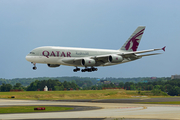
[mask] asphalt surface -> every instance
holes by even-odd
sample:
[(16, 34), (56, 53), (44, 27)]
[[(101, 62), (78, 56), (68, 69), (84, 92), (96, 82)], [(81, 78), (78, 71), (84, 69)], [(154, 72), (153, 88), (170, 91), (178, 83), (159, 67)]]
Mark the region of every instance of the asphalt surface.
[(28, 120), (104, 120), (104, 118), (72, 118), (74, 119), (70, 118), (58, 118), (52, 119), (53, 118), (49, 119), (25, 119)]
[(180, 118), (180, 105), (169, 105), (147, 104), (135, 104), (133, 103), (140, 102), (159, 102), (176, 101), (180, 101), (180, 97), (175, 97), (171, 98), (149, 98), (151, 99), (146, 98), (124, 99), (106, 99), (100, 100), (96, 99), (82, 100), (69, 100), (47, 101), (28, 100), (4, 99), (0, 99), (0, 106), (21, 106), (38, 105), (47, 106), (45, 105), (52, 106), (73, 107), (74, 109), (75, 110), (64, 111), (60, 112), (60, 111), (53, 112), (31, 113), (27, 113), (5, 114), (0, 114), (0, 119), (4, 119), (25, 120), (75, 120), (163, 120), (179, 120)]
[(142, 98), (128, 99), (92, 99), (78, 100), (57, 100), (55, 101), (70, 102), (88, 102), (103, 103), (131, 103), (146, 102), (165, 102), (176, 101), (180, 101), (180, 97), (165, 98), (144, 98), (146, 97)]
[[(133, 118), (54, 118), (56, 119), (51, 118), (49, 119), (25, 119), (28, 120), (163, 120), (161, 119), (145, 119), (137, 118), (139, 119)], [(171, 120), (169, 119), (162, 119), (165, 120)], [(19, 120), (21, 119), (17, 119), (15, 120)]]

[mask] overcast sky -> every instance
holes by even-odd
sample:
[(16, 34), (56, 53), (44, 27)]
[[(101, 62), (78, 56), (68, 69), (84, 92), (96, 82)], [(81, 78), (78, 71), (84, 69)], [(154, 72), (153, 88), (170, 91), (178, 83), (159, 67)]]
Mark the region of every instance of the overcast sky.
[[(150, 77), (154, 76), (159, 77), (169, 77), (174, 74), (180, 74), (180, 28), (180, 0), (0, 0), (0, 61), (1, 65), (0, 70), (0, 78), (12, 79), (13, 78), (54, 77), (68, 76), (91, 77), (100, 77), (98, 78), (107, 77)], [(146, 29), (141, 40), (138, 50), (143, 50), (163, 47), (167, 46), (166, 52), (161, 51), (163, 54), (155, 56), (145, 57), (139, 60), (127, 63), (106, 67), (98, 67), (99, 71), (90, 73), (88, 72), (84, 73), (80, 72), (75, 73), (72, 71), (75, 67), (61, 66), (57, 68), (50, 68), (45, 64), (37, 64), (37, 71), (32, 70), (33, 65), (24, 58), (34, 48), (42, 46), (52, 46), (75, 47), (91, 48), (110, 49), (119, 49), (139, 25), (146, 26)]]

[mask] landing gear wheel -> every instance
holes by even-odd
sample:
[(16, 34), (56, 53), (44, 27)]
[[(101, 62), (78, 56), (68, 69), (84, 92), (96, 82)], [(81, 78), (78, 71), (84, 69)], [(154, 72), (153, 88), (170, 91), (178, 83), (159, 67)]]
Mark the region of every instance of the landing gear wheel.
[(97, 71), (99, 69), (92, 67), (92, 69), (91, 67), (92, 71)]
[(93, 72), (98, 70), (98, 69), (93, 67), (89, 68), (85, 67), (85, 69), (82, 69), (81, 72), (87, 72), (85, 71), (89, 72)]
[(36, 70), (37, 68), (38, 67), (33, 67), (33, 70)]
[(92, 72), (92, 69), (90, 68), (86, 70), (89, 72)]
[(94, 71), (97, 71), (98, 69), (96, 67)]
[(76, 67), (77, 68), (72, 70), (75, 72), (80, 71), (80, 68)]
[(81, 72), (85, 72), (84, 68), (83, 70), (82, 68)]
[(75, 72), (77, 72), (77, 70), (75, 69), (72, 70)]

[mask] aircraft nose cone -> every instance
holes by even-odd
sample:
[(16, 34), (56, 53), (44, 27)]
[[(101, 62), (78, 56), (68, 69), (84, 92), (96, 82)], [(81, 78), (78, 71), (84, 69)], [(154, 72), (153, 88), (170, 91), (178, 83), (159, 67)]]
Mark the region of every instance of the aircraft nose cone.
[(27, 54), (25, 58), (28, 62), (30, 60), (30, 56), (28, 55)]
[(27, 60), (28, 59), (27, 54), (25, 58)]

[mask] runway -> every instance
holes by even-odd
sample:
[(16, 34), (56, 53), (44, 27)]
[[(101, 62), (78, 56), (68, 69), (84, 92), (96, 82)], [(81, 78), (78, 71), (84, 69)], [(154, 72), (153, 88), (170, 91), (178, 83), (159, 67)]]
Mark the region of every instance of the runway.
[[(76, 102), (56, 101), (46, 101), (26, 100), (16, 100), (4, 99), (0, 99), (0, 106), (4, 106), (23, 105), (23, 106), (30, 105), (41, 105), (70, 106), (76, 106), (84, 108), (84, 110), (77, 109), (73, 111), (54, 112), (34, 113), (25, 113), (5, 114), (0, 114), (0, 119), (36, 119), (40, 120), (44, 119), (59, 120), (84, 120), (91, 120), (89, 119), (96, 120), (118, 120), (116, 119), (123, 120), (146, 120), (144, 119), (151, 120), (156, 120), (160, 119), (167, 120), (173, 119), (180, 120), (180, 105), (170, 105), (144, 104), (124, 103), (107, 103), (95, 102), (97, 101), (102, 101), (100, 100), (93, 100), (94, 102)], [(85, 109), (88, 107), (92, 109)]]

